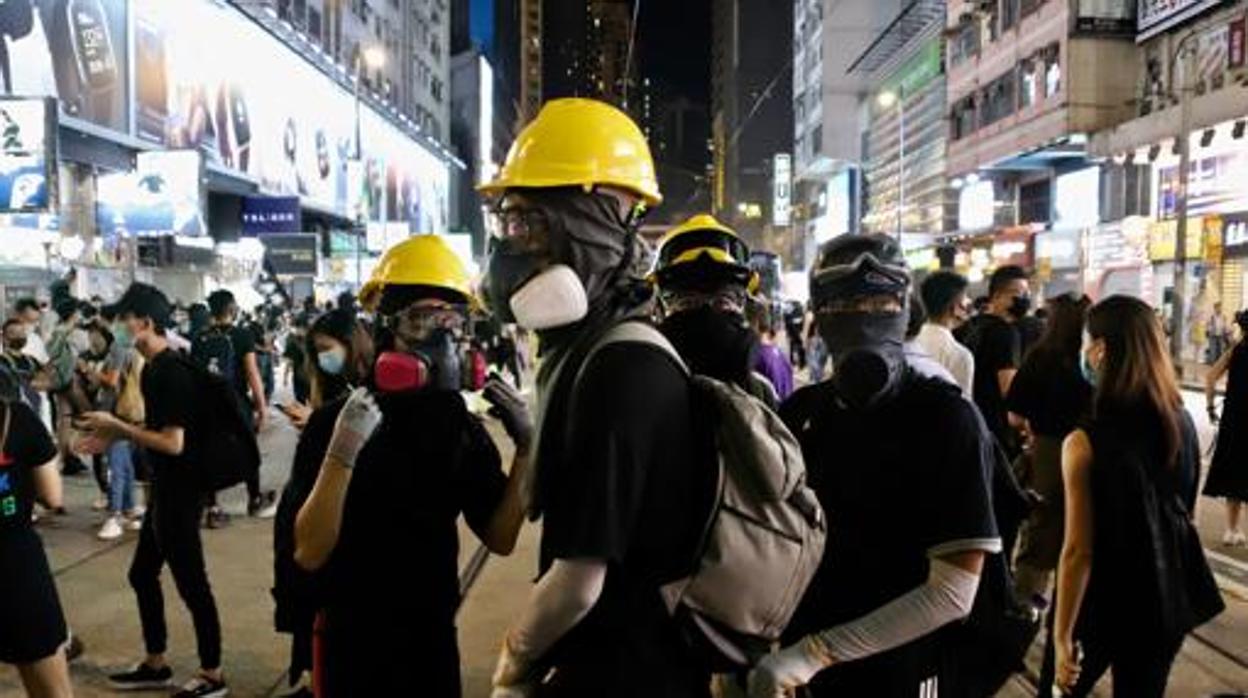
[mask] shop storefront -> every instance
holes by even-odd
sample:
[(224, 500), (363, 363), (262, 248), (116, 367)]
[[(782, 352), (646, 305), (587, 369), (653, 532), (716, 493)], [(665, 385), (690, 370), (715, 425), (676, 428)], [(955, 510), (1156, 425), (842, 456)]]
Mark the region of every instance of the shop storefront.
[(1088, 230), (1084, 242), (1083, 292), (1093, 299), (1098, 300), (1113, 295), (1126, 295), (1153, 302), (1154, 284), (1152, 264), (1149, 257), (1149, 230), (1150, 220), (1141, 216), (1134, 216), (1118, 221), (1105, 223)]
[(1035, 237), (1035, 262), (1033, 295), (1038, 298), (1047, 299), (1069, 293), (1082, 293), (1082, 254), (1085, 231), (1079, 230), (1063, 230), (1038, 233)]
[(972, 295), (986, 294), (988, 280), (994, 270), (1002, 266), (1015, 265), (1030, 270), (1034, 268), (1035, 260), (1036, 231), (1030, 225), (1000, 229), (996, 233), (945, 239), (944, 244), (954, 248), (953, 269), (970, 280), (970, 291)]
[(1248, 281), (1245, 277), (1248, 272), (1248, 213), (1222, 215), (1223, 241), (1223, 251), (1221, 287), (1221, 297), (1224, 312), (1231, 316), (1240, 311), (1248, 308)]
[[(31, 19), (33, 30), (19, 39), (6, 39), (12, 76), (5, 75), (12, 95), (55, 97), (46, 133), (35, 134), (35, 117), (20, 149), (7, 142), (0, 154), (0, 249), (15, 259), (3, 261), (0, 295), (39, 288), (71, 266), (81, 269), (75, 293), (111, 295), (120, 280), (155, 280), (188, 295), (237, 282), (239, 274), (259, 267), (215, 246), (236, 241), (243, 233), (242, 210), (246, 197), (282, 195), (298, 199), (303, 230), (333, 227), (352, 231), (355, 221), (384, 223), (411, 232), (446, 233), (449, 223), (450, 168), (459, 165), (407, 122), (376, 107), (367, 95), (358, 117), (350, 77), (328, 62), (306, 60), (256, 21), (229, 5), (211, 0), (100, 0), (90, 4), (90, 40), (36, 8)], [(153, 244), (149, 239), (167, 237), (175, 241)], [(19, 276), (8, 267), (30, 270)]]
[[(1185, 361), (1195, 363), (1205, 362), (1204, 350), (1207, 342), (1206, 328), (1216, 302), (1220, 302), (1222, 238), (1222, 221), (1220, 216), (1195, 216), (1188, 220), (1184, 254), (1186, 275), (1179, 283), (1183, 283), (1185, 304), (1183, 333), (1184, 343), (1182, 356)], [(1173, 296), (1176, 286), (1177, 220), (1153, 222), (1149, 227), (1149, 257), (1153, 267), (1152, 297), (1147, 299), (1155, 307), (1159, 309), (1166, 326), (1173, 331)]]

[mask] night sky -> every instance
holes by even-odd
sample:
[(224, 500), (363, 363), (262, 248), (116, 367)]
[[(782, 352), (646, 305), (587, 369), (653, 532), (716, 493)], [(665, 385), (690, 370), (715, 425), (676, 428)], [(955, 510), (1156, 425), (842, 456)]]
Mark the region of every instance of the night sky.
[(641, 0), (641, 4), (637, 35), (644, 74), (661, 78), (675, 92), (698, 102), (709, 103), (711, 29), (710, 0)]

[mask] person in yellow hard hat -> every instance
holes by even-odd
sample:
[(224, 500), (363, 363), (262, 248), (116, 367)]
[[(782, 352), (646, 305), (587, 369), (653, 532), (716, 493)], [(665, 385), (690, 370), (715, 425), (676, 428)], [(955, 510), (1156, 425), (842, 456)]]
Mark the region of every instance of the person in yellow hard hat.
[(469, 278), (461, 262), (440, 236), (416, 236), (396, 245), (385, 255), (361, 293), (362, 307), (375, 313), (377, 354), (368, 383), (314, 412), (300, 438), (286, 496), (295, 500), (291, 555), (298, 570), (291, 586), (310, 594), (322, 627), (315, 669), (320, 697), (413, 695), (457, 698), (461, 692), (454, 617), (459, 601), (457, 518), (463, 513), (468, 525), (493, 553), (510, 554), (523, 519), (521, 488), (533, 429), (523, 399), (503, 381), (493, 377), (484, 385), (484, 396), (514, 442), (517, 454), (509, 475), (502, 470), (499, 453), (481, 421), (469, 412), (460, 390), (474, 390), (460, 346), (473, 299)]
[[(711, 508), (716, 474), (710, 450), (695, 436), (689, 380), (670, 353), (655, 343), (666, 341), (649, 322), (653, 292), (645, 277), (649, 262), (636, 233), (643, 210), (662, 201), (649, 148), (638, 126), (613, 106), (584, 98), (551, 100), (516, 139), (497, 178), (480, 189), (492, 199), (500, 233), (487, 267), (485, 286), (490, 307), (499, 318), (537, 332), (542, 360), (538, 375), (539, 416), (529, 514), (543, 519), (539, 578), (527, 606), (508, 631), (494, 677), (494, 696), (597, 697), (699, 698), (709, 695), (710, 673), (706, 660), (693, 652), (659, 594), (661, 584), (679, 578), (695, 559), (700, 537)], [(621, 341), (626, 331), (644, 335), (645, 341)]]
[(734, 231), (707, 214), (698, 214), (673, 228), (660, 241), (655, 267), (650, 277), (657, 287), (661, 317), (659, 328), (672, 343), (693, 372), (740, 385), (773, 408), (779, 404), (778, 395), (768, 380), (752, 370), (758, 346), (758, 338), (747, 319), (747, 307), (760, 279), (749, 265), (749, 248)]

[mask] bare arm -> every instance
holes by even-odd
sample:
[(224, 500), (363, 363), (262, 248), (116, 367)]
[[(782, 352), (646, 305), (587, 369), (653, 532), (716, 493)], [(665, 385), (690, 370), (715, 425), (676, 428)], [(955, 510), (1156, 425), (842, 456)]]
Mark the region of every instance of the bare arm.
[(59, 509), (63, 503), (63, 493), (61, 477), (57, 468), (57, 457), (31, 470), (36, 499), (48, 509)]
[(253, 407), (257, 414), (257, 431), (263, 426), (265, 410), (265, 395), (262, 381), (255, 352), (248, 352), (243, 359), (247, 382), (252, 396)]
[(509, 555), (513, 550), (525, 517), (526, 509), (523, 493), (530, 458), (527, 453), (518, 451), (514, 457), (503, 497), (484, 531), (474, 531), (491, 552), (500, 555)]
[(1086, 433), (1077, 429), (1063, 443), (1062, 466), (1065, 483), (1065, 535), (1058, 568), (1056, 621), (1054, 628), (1055, 643), (1073, 648), (1073, 631), (1085, 596), (1093, 559), (1093, 513), (1091, 481), (1092, 448)]
[(102, 412), (89, 412), (82, 415), (76, 425), (84, 430), (108, 439), (116, 439), (121, 438), (133, 441), (138, 445), (167, 455), (178, 456), (183, 453), (185, 442), (185, 429), (178, 426), (167, 426), (159, 430), (150, 430), (142, 426), (129, 424), (108, 413)]
[(1235, 348), (1233, 347), (1224, 353), (1214, 364), (1207, 373), (1205, 381), (1205, 389), (1206, 403), (1209, 408), (1213, 408), (1215, 403), (1216, 388), (1218, 381), (1222, 379), (1228, 372), (1231, 358)]
[(1002, 369), (997, 371), (997, 379), (1000, 392), (1003, 398), (1007, 396), (1017, 371), (1016, 367), (1015, 368)]
[(353, 473), (352, 469), (331, 454), (327, 454), (323, 462), (311, 493), (297, 514), (295, 526), (295, 546), (294, 559), (301, 568), (310, 571), (318, 570), (327, 562), (337, 544), (340, 534), (345, 501)]

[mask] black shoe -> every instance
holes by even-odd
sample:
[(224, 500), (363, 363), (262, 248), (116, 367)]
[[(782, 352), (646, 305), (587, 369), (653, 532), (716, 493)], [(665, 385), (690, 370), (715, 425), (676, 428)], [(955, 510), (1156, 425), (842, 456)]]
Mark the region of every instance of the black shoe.
[(71, 632), (65, 647), (66, 661), (72, 662), (81, 657), (85, 650), (84, 645), (80, 639)]
[(75, 456), (64, 457), (64, 463), (62, 469), (62, 475), (67, 476), (75, 476), (83, 473), (88, 470), (85, 464), (80, 459)]
[(198, 675), (183, 685), (181, 689), (173, 694), (173, 698), (223, 698), (230, 693), (224, 681), (217, 681)]
[(134, 670), (127, 672), (110, 675), (107, 680), (111, 688), (120, 691), (128, 691), (149, 690), (167, 688), (173, 686), (173, 671), (168, 665), (159, 669), (154, 669), (141, 662)]
[(230, 515), (220, 508), (215, 507), (206, 511), (204, 524), (205, 528), (212, 529), (219, 529), (227, 527), (230, 521)]

